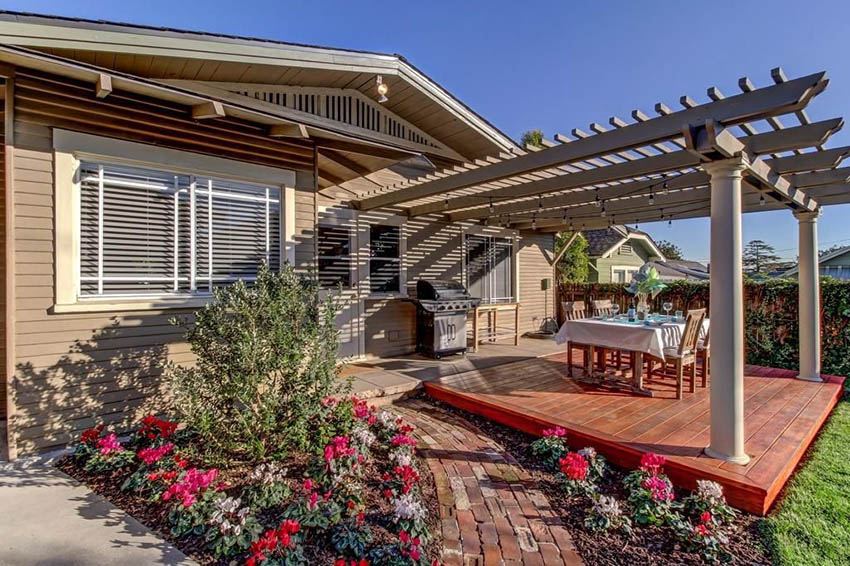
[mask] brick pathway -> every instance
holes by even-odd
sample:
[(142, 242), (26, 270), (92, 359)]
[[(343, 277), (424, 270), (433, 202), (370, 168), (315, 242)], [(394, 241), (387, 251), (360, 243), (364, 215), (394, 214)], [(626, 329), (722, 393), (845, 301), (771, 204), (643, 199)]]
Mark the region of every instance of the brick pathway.
[(581, 566), (582, 562), (566, 529), (550, 507), (547, 498), (517, 461), (470, 423), (420, 400), (409, 400), (392, 407), (417, 428), (421, 454), (428, 464), (436, 483), (444, 544), (442, 559), (444, 566)]

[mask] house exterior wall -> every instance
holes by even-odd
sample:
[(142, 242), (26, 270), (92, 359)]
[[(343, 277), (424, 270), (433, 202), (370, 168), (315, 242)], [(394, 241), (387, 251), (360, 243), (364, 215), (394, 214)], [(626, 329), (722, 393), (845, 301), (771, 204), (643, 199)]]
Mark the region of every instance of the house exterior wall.
[(591, 267), (589, 275), (589, 281), (597, 283), (609, 283), (613, 282), (612, 275), (612, 270), (620, 267), (631, 269), (636, 271), (649, 259), (650, 255), (642, 245), (636, 241), (631, 241), (632, 251), (623, 251), (621, 246), (609, 256), (602, 258), (591, 258), (591, 263), (595, 268)]
[[(21, 69), (16, 79), (13, 164), (10, 172), (14, 203), (14, 263), (5, 271), (14, 276), (15, 316), (13, 375), (3, 376), (14, 411), (8, 422), (10, 444), (19, 456), (65, 445), (77, 438), (81, 431), (98, 423), (125, 429), (149, 412), (161, 410), (168, 393), (161, 380), (162, 364), (168, 361), (191, 365), (195, 360), (179, 329), (168, 322), (172, 316), (192, 316), (192, 309), (156, 308), (99, 312), (56, 312), (56, 201), (54, 128), (70, 130), (258, 164), (294, 171), (295, 267), (303, 274), (314, 270), (316, 249), (315, 228), (319, 218), (328, 208), (339, 207), (339, 195), (315, 190), (315, 150), (307, 143), (270, 139), (255, 127), (232, 119), (199, 122), (188, 118), (186, 109), (117, 91), (102, 99), (94, 99), (90, 85)], [(431, 220), (410, 219), (405, 222), (406, 250), (403, 261), (409, 283), (423, 277), (461, 278), (462, 264), (461, 227)], [(535, 330), (553, 313), (552, 289), (541, 291), (540, 279), (551, 277), (550, 263), (554, 242), (552, 234), (521, 233), (517, 250), (522, 331)], [(363, 297), (362, 323), (367, 355), (386, 356), (412, 352), (415, 344), (414, 308), (399, 297), (375, 299)]]

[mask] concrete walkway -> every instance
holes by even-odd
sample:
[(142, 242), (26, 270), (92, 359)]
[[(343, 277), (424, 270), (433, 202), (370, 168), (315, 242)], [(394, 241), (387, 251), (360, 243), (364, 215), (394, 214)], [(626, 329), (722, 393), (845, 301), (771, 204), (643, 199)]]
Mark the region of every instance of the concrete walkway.
[(197, 564), (174, 547), (154, 534), (136, 520), (65, 474), (40, 461), (0, 462), (0, 566), (107, 566), (192, 565)]

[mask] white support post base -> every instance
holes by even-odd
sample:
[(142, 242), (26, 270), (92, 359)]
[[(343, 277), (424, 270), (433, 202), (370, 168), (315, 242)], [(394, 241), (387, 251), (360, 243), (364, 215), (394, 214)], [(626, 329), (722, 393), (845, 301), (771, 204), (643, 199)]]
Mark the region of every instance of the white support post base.
[(817, 382), (822, 381), (820, 369), (820, 298), (818, 253), (817, 220), (821, 210), (813, 212), (799, 212), (793, 213), (798, 220), (799, 236), (799, 261), (798, 278), (799, 300), (799, 369), (798, 379)]
[(741, 186), (742, 172), (748, 165), (746, 159), (741, 157), (702, 164), (703, 169), (711, 176), (710, 311), (711, 337), (712, 341), (710, 395), (710, 446), (704, 450), (708, 456), (743, 465), (751, 460), (744, 450), (744, 328), (742, 250), (742, 213)]

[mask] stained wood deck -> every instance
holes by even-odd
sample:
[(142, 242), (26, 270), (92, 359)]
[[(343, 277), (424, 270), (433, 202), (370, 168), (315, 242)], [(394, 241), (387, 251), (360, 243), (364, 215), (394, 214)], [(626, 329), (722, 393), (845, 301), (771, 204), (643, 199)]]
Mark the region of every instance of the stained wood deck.
[(568, 429), (571, 447), (592, 446), (614, 463), (629, 468), (637, 467), (643, 452), (656, 452), (667, 457), (666, 471), (676, 485), (693, 489), (697, 479), (710, 479), (723, 484), (730, 503), (755, 514), (766, 513), (841, 396), (844, 378), (830, 377), (820, 384), (795, 380), (793, 371), (747, 365), (745, 371), (745, 409), (746, 451), (752, 459), (745, 467), (703, 456), (702, 450), (709, 443), (709, 389), (698, 386), (694, 394), (685, 393), (683, 400), (675, 400), (673, 380), (662, 377), (646, 384), (658, 394), (651, 398), (597, 387), (576, 381), (566, 376), (566, 352), (550, 356), (520, 361), (443, 377), (425, 384), (426, 391), (435, 398), (525, 432), (538, 435), (545, 429), (558, 425)]

